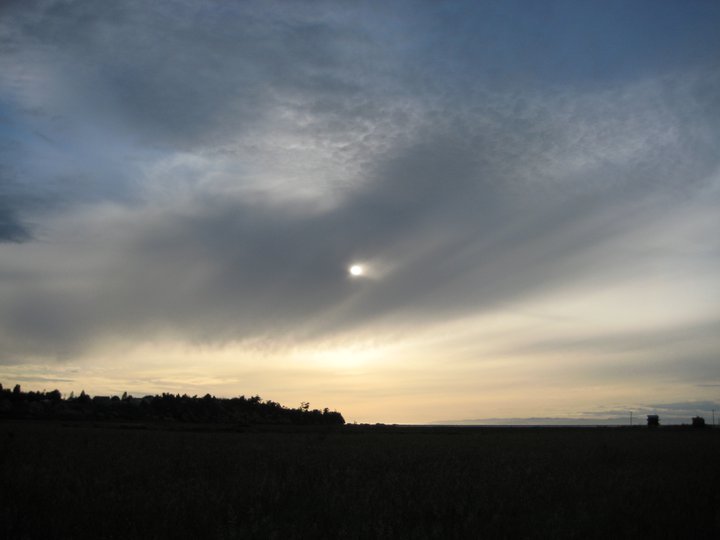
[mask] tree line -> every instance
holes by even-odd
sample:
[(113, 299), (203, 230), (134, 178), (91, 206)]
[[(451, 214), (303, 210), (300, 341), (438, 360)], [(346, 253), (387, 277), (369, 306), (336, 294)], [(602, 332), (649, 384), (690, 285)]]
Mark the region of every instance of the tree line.
[(227, 398), (220, 398), (207, 394), (201, 397), (167, 393), (137, 397), (125, 393), (121, 396), (90, 396), (83, 391), (78, 396), (72, 393), (65, 399), (59, 390), (24, 392), (18, 384), (12, 390), (4, 388), (0, 383), (0, 418), (19, 419), (100, 420), (147, 421), (165, 421), (199, 423), (232, 423), (244, 425), (259, 424), (328, 425), (341, 425), (345, 423), (343, 416), (337, 411), (310, 409), (309, 403), (304, 402), (297, 408), (289, 408), (271, 400), (263, 400), (260, 396)]

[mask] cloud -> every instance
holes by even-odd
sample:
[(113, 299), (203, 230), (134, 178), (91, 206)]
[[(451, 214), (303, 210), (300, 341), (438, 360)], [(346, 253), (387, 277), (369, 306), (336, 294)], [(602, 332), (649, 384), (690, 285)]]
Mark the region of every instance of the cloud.
[[(31, 84), (33, 92), (14, 98), (47, 114), (74, 115), (73, 121), (85, 122), (91, 114), (93, 123), (108, 129), (129, 129), (140, 143), (163, 148), (187, 149), (220, 145), (241, 134), (255, 132), (277, 113), (314, 112), (312, 129), (346, 131), (345, 123), (353, 117), (357, 120), (380, 114), (362, 78), (366, 70), (377, 73), (381, 58), (372, 70), (369, 56), (380, 51), (361, 26), (353, 24), (350, 13), (339, 17), (324, 10), (322, 5), (222, 4), (195, 2), (158, 2), (149, 10), (143, 2), (121, 1), (108, 8), (87, 1), (71, 3), (49, 1), (35, 3), (34, 9), (23, 6), (9, 8), (4, 30), (7, 37), (5, 64), (9, 66), (9, 90), (25, 90)], [(37, 86), (44, 81), (53, 85), (52, 95)]]
[(694, 416), (703, 416), (709, 425), (711, 421), (712, 410), (720, 410), (720, 403), (709, 401), (692, 401), (652, 405), (628, 406), (627, 408), (614, 410), (604, 409), (584, 412), (576, 416), (549, 417), (507, 418), (487, 418), (456, 420), (445, 420), (432, 422), (433, 425), (475, 425), (540, 426), (552, 425), (561, 426), (591, 426), (604, 425), (615, 426), (630, 425), (630, 414), (632, 410), (634, 425), (643, 425), (647, 414), (659, 414), (662, 425), (689, 424)]
[[(109, 8), (89, 2), (68, 3), (47, 1), (28, 4), (6, 3), (0, 30), (3, 36), (0, 64), (4, 73), (0, 106), (5, 122), (3, 152), (19, 186), (3, 177), (0, 181), (11, 207), (3, 210), (5, 236), (20, 239), (19, 224), (23, 217), (58, 206), (58, 200), (73, 204), (104, 200), (123, 201), (158, 190), (155, 177), (149, 180), (143, 175), (185, 151), (206, 162), (223, 161), (214, 188), (225, 182), (232, 190), (244, 186), (266, 188), (278, 182), (283, 190), (318, 192), (311, 187), (321, 168), (325, 176), (345, 166), (344, 156), (369, 145), (361, 140), (386, 123), (389, 102), (362, 82), (363, 67), (377, 46), (346, 20), (333, 22), (316, 7), (291, 8), (267, 5), (263, 8), (247, 5), (222, 6), (192, 2), (162, 2), (149, 9), (141, 2), (120, 2)], [(322, 163), (298, 164), (313, 147)]]
[(21, 382), (25, 382), (36, 383), (38, 382), (43, 383), (70, 383), (74, 381), (72, 379), (49, 377), (25, 376), (16, 376), (14, 380)]
[[(191, 343), (222, 343), (266, 338), (287, 344), (397, 327), (402, 331), (526, 303), (544, 295), (585, 295), (613, 283), (652, 281), (662, 298), (675, 298), (690, 274), (714, 292), (718, 255), (716, 227), (720, 78), (708, 50), (719, 50), (715, 32), (672, 33), (673, 61), (666, 62), (647, 45), (658, 41), (639, 25), (639, 10), (625, 24), (616, 5), (595, 24), (574, 7), (549, 13), (551, 27), (528, 34), (517, 31), (535, 25), (533, 13), (502, 7), (415, 10), (412, 6), (336, 9), (325, 3), (272, 4), (195, 2), (113, 3), (39, 1), (5, 4), (0, 61), (7, 174), (0, 176), (0, 240), (22, 243), (0, 245), (0, 361), (82, 355), (112, 340), (144, 341), (163, 335)], [(605, 51), (605, 28), (613, 22), (638, 30), (631, 53), (622, 52), (615, 37)], [(585, 336), (593, 348), (647, 345), (647, 337), (607, 334)], [(382, 270), (374, 280), (348, 280), (345, 268), (356, 259)], [(717, 315), (694, 295), (681, 303), (683, 318), (696, 300), (703, 308), (701, 324), (711, 325)], [(573, 346), (564, 338), (532, 346), (562, 351)], [(578, 36), (566, 19), (584, 21), (590, 37)], [(578, 41), (588, 47), (591, 58), (569, 52)], [(674, 20), (664, 11), (650, 26)]]
[(0, 208), (0, 242), (22, 242), (30, 239), (30, 233), (26, 226), (21, 223), (13, 209)]

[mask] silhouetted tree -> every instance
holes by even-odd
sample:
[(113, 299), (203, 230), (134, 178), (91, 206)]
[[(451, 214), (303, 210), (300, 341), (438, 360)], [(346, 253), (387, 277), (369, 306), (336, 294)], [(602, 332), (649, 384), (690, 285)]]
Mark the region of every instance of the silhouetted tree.
[(67, 399), (63, 399), (60, 390), (24, 393), (17, 384), (12, 392), (8, 390), (0, 390), (3, 396), (0, 417), (17, 418), (109, 419), (178, 421), (183, 422), (290, 424), (340, 425), (344, 423), (342, 415), (326, 408), (321, 411), (316, 409), (310, 410), (308, 402), (302, 402), (301, 407), (296, 409), (287, 408), (271, 400), (263, 401), (259, 395), (247, 399), (243, 396), (229, 399), (217, 398), (209, 394), (202, 397), (165, 393), (138, 399), (123, 393), (123, 400), (116, 396), (90, 396), (83, 390), (77, 398), (72, 391)]

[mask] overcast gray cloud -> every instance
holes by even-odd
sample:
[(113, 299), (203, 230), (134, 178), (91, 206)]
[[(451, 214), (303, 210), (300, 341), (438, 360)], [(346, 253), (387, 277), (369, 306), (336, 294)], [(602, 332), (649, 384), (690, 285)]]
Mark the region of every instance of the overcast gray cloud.
[[(664, 339), (689, 333), (707, 348), (699, 352), (673, 340), (673, 351), (694, 358), (693, 377), (719, 377), (711, 361), (720, 313), (710, 300), (719, 296), (720, 108), (720, 10), (709, 4), (544, 3), (412, 4), (338, 6), (333, 3), (134, 2), (42, 1), (2, 3), (0, 16), (0, 363), (19, 363), (25, 358), (72, 358), (107, 340), (145, 341), (161, 335), (185, 342), (219, 344), (258, 338), (302, 342), (365, 329), (416, 327), (519, 305), (552, 294), (581, 296), (628, 283), (653, 285), (648, 306), (631, 306), (643, 321), (680, 296), (676, 326)], [(520, 341), (517, 348), (537, 351), (659, 349), (650, 328), (605, 333), (588, 328), (584, 336), (553, 336), (541, 341)], [(351, 262), (364, 262), (368, 272), (364, 279), (349, 279), (346, 269)]]

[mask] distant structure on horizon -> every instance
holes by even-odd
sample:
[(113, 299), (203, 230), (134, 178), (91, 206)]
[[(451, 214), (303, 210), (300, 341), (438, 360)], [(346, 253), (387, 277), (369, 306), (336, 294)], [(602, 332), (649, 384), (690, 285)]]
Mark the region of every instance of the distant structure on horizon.
[(659, 422), (659, 416), (657, 415), (647, 415), (647, 426), (651, 428), (657, 427), (660, 425)]

